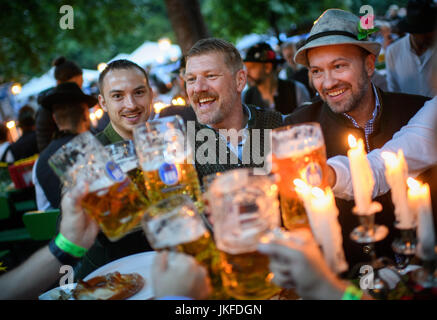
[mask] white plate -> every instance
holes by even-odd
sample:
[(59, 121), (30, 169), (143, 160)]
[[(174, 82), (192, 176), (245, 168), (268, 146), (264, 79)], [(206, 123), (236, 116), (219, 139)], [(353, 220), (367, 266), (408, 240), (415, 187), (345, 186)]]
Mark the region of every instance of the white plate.
[[(151, 274), (151, 269), (156, 253), (155, 251), (141, 253), (132, 255), (114, 261), (101, 267), (88, 275), (88, 276), (83, 279), (86, 281), (94, 277), (108, 274), (116, 271), (122, 274), (131, 273), (138, 273), (144, 278), (145, 282), (144, 287), (139, 292), (127, 299), (128, 300), (145, 300), (154, 298)], [(39, 296), (39, 300), (56, 300), (60, 290), (64, 290), (68, 293), (74, 288), (76, 284), (73, 284), (73, 286), (69, 288), (65, 286), (55, 288)]]

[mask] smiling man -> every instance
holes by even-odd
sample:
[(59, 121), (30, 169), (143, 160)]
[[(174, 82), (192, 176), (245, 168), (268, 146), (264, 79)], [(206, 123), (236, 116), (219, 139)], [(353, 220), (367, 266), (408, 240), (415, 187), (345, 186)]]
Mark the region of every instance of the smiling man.
[[(125, 140), (133, 140), (132, 131), (135, 126), (148, 120), (151, 112), (151, 107), (153, 94), (149, 83), (147, 74), (143, 68), (132, 62), (127, 60), (115, 60), (109, 64), (100, 75), (99, 80), (100, 95), (99, 96), (99, 102), (101, 106), (108, 114), (110, 122), (104, 130), (96, 135), (100, 142), (105, 145)], [(85, 255), (77, 266), (75, 272), (75, 277), (80, 280), (99, 267), (117, 259), (136, 253), (152, 250), (143, 231), (141, 230), (130, 233), (116, 242), (110, 242), (102, 232), (99, 233), (94, 244)]]
[[(200, 40), (188, 51), (185, 76), (187, 93), (197, 118), (195, 125), (196, 138), (195, 147), (195, 166), (200, 179), (207, 175), (243, 167), (264, 167), (264, 161), (258, 162), (252, 157), (255, 153), (264, 159), (264, 129), (272, 129), (283, 125), (283, 116), (278, 112), (251, 105), (242, 104), (241, 95), (247, 80), (247, 73), (244, 69), (243, 61), (237, 49), (230, 43), (222, 39), (210, 38)], [(201, 139), (197, 140), (198, 135), (204, 136), (207, 141)], [(254, 129), (258, 129), (256, 138), (253, 134)], [(204, 148), (206, 143), (209, 148)]]
[[(422, 96), (383, 92), (371, 82), (376, 58), (380, 50), (380, 44), (366, 39), (358, 40), (358, 26), (361, 20), (352, 13), (336, 9), (331, 9), (324, 12), (314, 25), (306, 42), (296, 53), (295, 58), (296, 63), (306, 66), (309, 70), (310, 79), (322, 100), (313, 104), (299, 108), (286, 119), (286, 124), (293, 124), (312, 121), (320, 123), (324, 136), (328, 158), (337, 155), (346, 155), (349, 148), (347, 138), (350, 133), (363, 140), (368, 152), (385, 144), (423, 105), (427, 98)], [(349, 235), (358, 222), (357, 218), (352, 213), (353, 201), (336, 200), (340, 211), (339, 220), (342, 227), (346, 259), (351, 267), (356, 263), (368, 260), (368, 256), (364, 255), (361, 246), (352, 242)], [(394, 215), (390, 194), (375, 199), (384, 206), (384, 212), (376, 214), (376, 221), (393, 229)], [(393, 240), (392, 232), (388, 237), (377, 246), (378, 254), (382, 253), (388, 256), (392, 256), (390, 245)]]
[(107, 126), (97, 137), (104, 145), (124, 140), (133, 140), (132, 131), (135, 126), (148, 120), (150, 115), (153, 95), (145, 70), (136, 64), (128, 60), (115, 60), (109, 64), (100, 75), (99, 80), (100, 95), (99, 96), (99, 102), (102, 107), (108, 114), (110, 122)]

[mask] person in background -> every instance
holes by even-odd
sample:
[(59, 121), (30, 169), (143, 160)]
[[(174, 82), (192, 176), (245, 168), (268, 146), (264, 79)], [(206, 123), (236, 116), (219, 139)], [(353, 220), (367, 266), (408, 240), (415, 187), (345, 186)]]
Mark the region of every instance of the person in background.
[(10, 145), (10, 150), (12, 154), (15, 162), (21, 159), (27, 158), (39, 153), (37, 145), (36, 135), (35, 128), (35, 112), (33, 108), (29, 106), (25, 105), (20, 110), (18, 116), (18, 126), (21, 130), (22, 134), (18, 140)]
[(388, 47), (385, 55), (388, 87), (388, 91), (422, 95), (429, 97), (433, 97), (436, 92), (433, 87), (431, 78), (432, 74), (431, 60), (436, 54), (433, 44), (435, 37), (435, 29), (437, 21), (437, 5), (431, 0), (409, 0), (407, 7), (407, 17), (400, 21), (398, 26), (400, 30), (408, 34)]
[(89, 109), (97, 103), (97, 99), (89, 95), (85, 95), (76, 83), (71, 82), (67, 82), (59, 85), (48, 93), (42, 101), (42, 106), (50, 111), (59, 130), (55, 137), (41, 153), (33, 168), (33, 179), (35, 187), (36, 197), (38, 210), (46, 210), (52, 208), (59, 208), (61, 199), (61, 183), (58, 177), (49, 166), (48, 161), (51, 156), (60, 148), (67, 143), (77, 135), (90, 129)]
[(283, 80), (278, 78), (278, 67), (282, 60), (276, 57), (275, 51), (266, 43), (259, 43), (249, 49), (244, 60), (245, 66), (247, 70), (247, 76), (249, 84), (249, 88), (244, 94), (243, 99), (244, 103), (258, 106), (277, 111), (283, 114), (289, 114), (304, 103), (310, 101), (310, 97), (308, 91), (302, 83), (294, 80)]
[(309, 93), (311, 98), (315, 97), (316, 91), (311, 85), (309, 81), (308, 70), (306, 67), (295, 63), (294, 60), (294, 56), (297, 50), (298, 45), (302, 42), (297, 43), (293, 42), (284, 42), (281, 46), (281, 53), (286, 62), (286, 66), (279, 73), (278, 78), (291, 81), (293, 80), (298, 81), (303, 84), (304, 84)]
[[(40, 107), (37, 112), (36, 117), (36, 133), (38, 148), (39, 152), (43, 151), (53, 138), (58, 129), (50, 111), (42, 107)], [(61, 56), (53, 61), (54, 71), (54, 75), (57, 85), (67, 82), (75, 82), (81, 89), (83, 84), (83, 71), (75, 62), (68, 60), (65, 57)], [(51, 88), (39, 93), (37, 100), (39, 105), (41, 105), (42, 101), (46, 95), (55, 88)]]

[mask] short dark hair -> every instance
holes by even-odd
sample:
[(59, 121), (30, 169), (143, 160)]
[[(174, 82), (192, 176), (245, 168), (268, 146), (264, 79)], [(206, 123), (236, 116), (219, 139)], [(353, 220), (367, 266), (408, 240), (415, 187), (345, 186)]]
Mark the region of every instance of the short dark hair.
[(219, 52), (223, 54), (225, 61), (227, 65), (234, 73), (244, 68), (243, 61), (239, 52), (234, 45), (227, 41), (222, 39), (214, 38), (205, 38), (207, 39), (202, 39), (196, 42), (192, 48), (191, 48), (186, 56), (186, 62), (191, 57), (213, 52)]
[(71, 102), (59, 103), (52, 105), (52, 112), (56, 123), (63, 124), (69, 124), (72, 128), (76, 128), (79, 126), (80, 122), (84, 120), (85, 111), (89, 108), (85, 103), (81, 102), (69, 101)]
[(62, 83), (68, 81), (72, 78), (78, 75), (82, 75), (83, 73), (82, 69), (74, 62), (66, 59), (64, 56), (60, 56), (54, 60), (53, 64), (55, 67), (54, 73), (55, 79)]
[(19, 110), (18, 117), (18, 125), (22, 128), (29, 128), (35, 125), (35, 110), (31, 107), (27, 105), (25, 105)]
[(149, 82), (148, 76), (144, 68), (133, 62), (125, 59), (118, 59), (120, 60), (115, 60), (109, 63), (104, 70), (100, 73), (98, 83), (99, 89), (101, 94), (103, 94), (103, 85), (104, 79), (107, 74), (108, 73), (113, 70), (128, 69), (134, 68), (140, 70), (146, 79), (148, 84)]

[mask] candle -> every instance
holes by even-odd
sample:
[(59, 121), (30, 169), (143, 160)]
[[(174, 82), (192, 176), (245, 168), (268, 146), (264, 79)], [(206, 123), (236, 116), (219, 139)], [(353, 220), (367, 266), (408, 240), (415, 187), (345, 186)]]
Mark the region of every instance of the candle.
[(15, 121), (12, 120), (8, 122), (7, 121), (6, 125), (9, 130), (12, 141), (14, 142), (18, 139), (19, 135), (17, 129)]
[(408, 202), (411, 213), (417, 218), (417, 236), (418, 242), (416, 255), (423, 260), (435, 260), (435, 237), (434, 228), (429, 185), (427, 184), (422, 184), (416, 180), (409, 177), (407, 181), (408, 187)]
[(311, 212), (317, 223), (317, 232), (322, 241), (320, 243), (322, 247), (325, 259), (332, 270), (338, 274), (347, 270), (348, 269), (348, 265), (345, 259), (343, 250), (341, 228), (338, 222), (338, 210), (336, 206), (334, 197), (331, 189), (328, 186), (324, 191), (317, 187), (312, 188), (311, 207)]
[(414, 227), (414, 217), (411, 213), (408, 206), (407, 191), (407, 184), (406, 184), (408, 172), (408, 167), (403, 154), (403, 150), (399, 150), (397, 155), (391, 152), (383, 152), (381, 155), (385, 162), (385, 176), (387, 181), (391, 188), (391, 194), (393, 203), (395, 207), (395, 212), (397, 224), (396, 227), (399, 229), (410, 229)]
[(360, 215), (368, 215), (374, 213), (372, 209), (372, 193), (374, 184), (374, 180), (370, 165), (367, 159), (363, 141), (362, 139), (356, 140), (353, 135), (349, 135), (348, 139), (350, 148), (348, 152), (353, 189), (355, 202), (354, 212)]
[(301, 180), (297, 179), (293, 181), (296, 186), (296, 191), (303, 199), (305, 207), (315, 239), (322, 247), (324, 257), (327, 263), (334, 272), (339, 273), (346, 271), (348, 269), (348, 265), (345, 259), (343, 250), (341, 228), (338, 222), (338, 211), (332, 191), (328, 186), (325, 190), (315, 187), (313, 188)]

